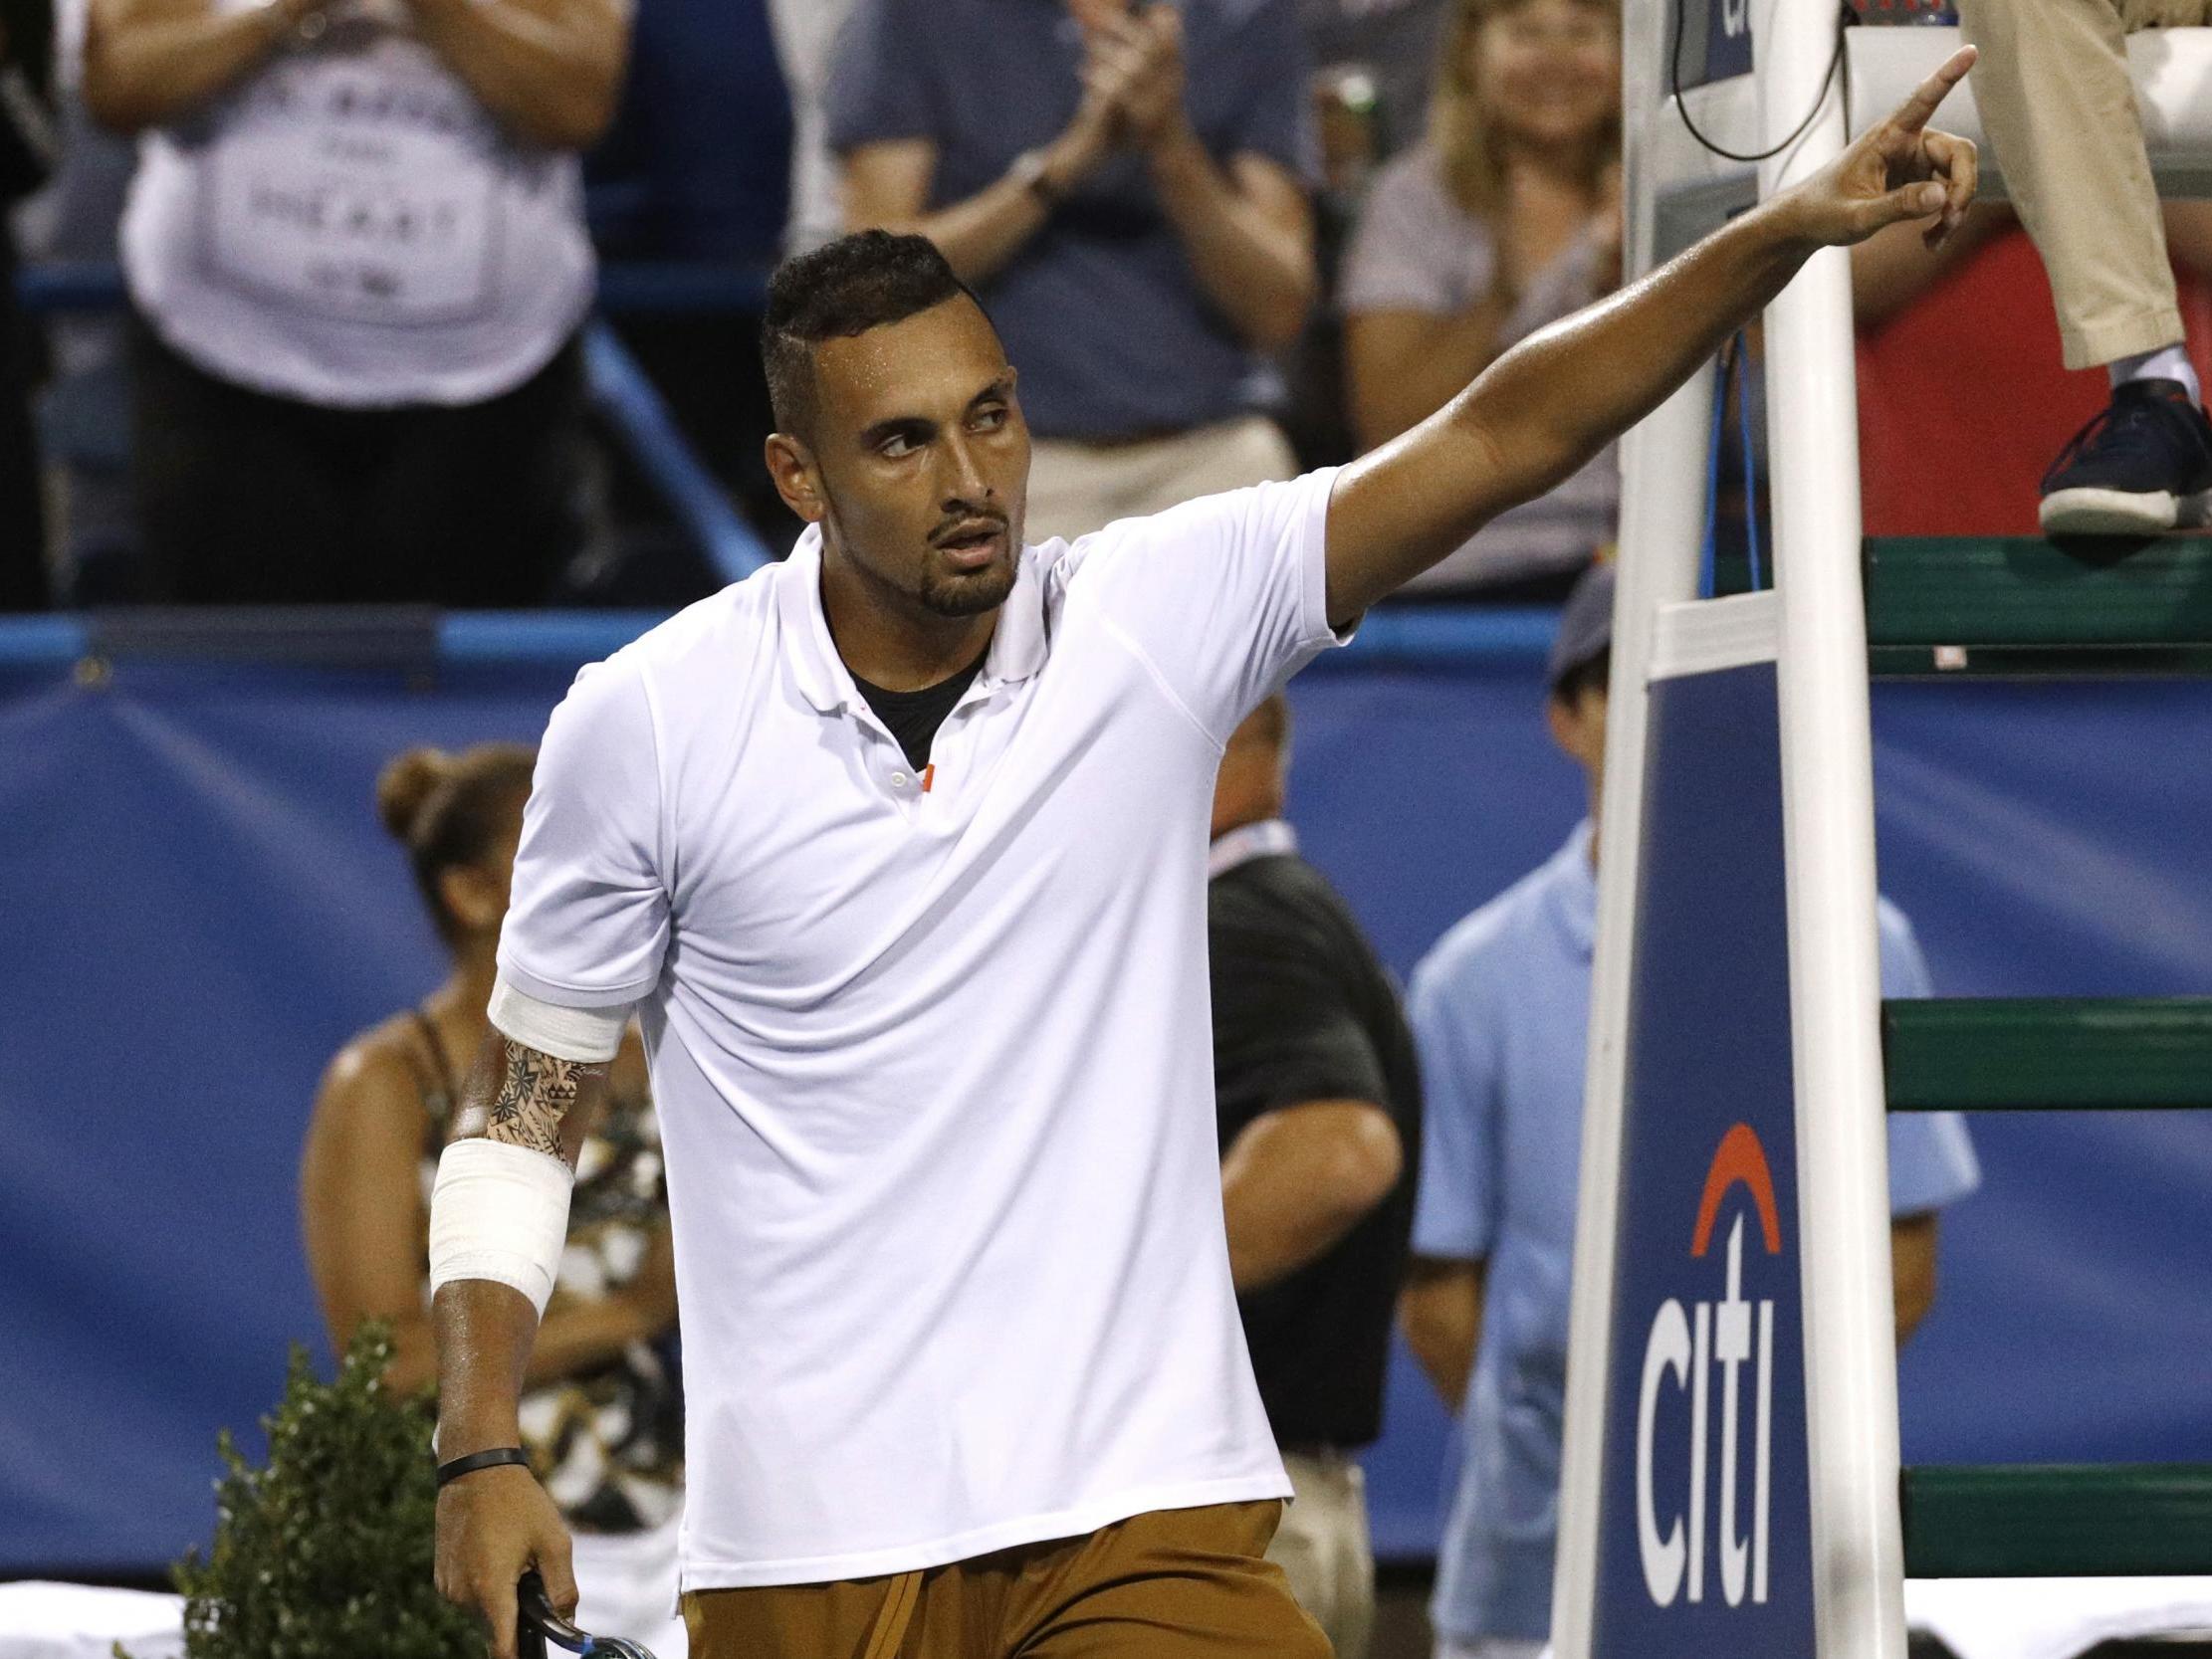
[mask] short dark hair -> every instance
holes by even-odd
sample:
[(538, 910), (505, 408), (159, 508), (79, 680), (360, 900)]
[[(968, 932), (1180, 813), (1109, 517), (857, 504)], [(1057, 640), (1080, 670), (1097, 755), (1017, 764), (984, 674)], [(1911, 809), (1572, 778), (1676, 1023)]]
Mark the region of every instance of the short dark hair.
[(781, 263), (771, 276), (762, 329), (762, 354), (774, 417), (779, 430), (806, 435), (815, 411), (813, 347), (826, 339), (858, 335), (874, 327), (899, 321), (963, 295), (976, 299), (933, 242), (926, 237), (872, 229), (848, 235)]
[(1610, 680), (1611, 648), (1610, 645), (1563, 673), (1551, 690), (1550, 697), (1571, 711), (1577, 706), (1586, 692), (1608, 692)]

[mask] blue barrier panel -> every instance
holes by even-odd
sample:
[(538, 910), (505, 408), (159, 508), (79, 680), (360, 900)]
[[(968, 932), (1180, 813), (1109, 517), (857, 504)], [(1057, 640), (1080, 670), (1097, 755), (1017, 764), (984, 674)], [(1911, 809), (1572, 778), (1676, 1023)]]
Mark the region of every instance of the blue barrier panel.
[[(1348, 666), (1361, 674), (1391, 668), (1422, 672), (1480, 672), (1539, 679), (1556, 626), (1556, 612), (1535, 606), (1473, 613), (1448, 607), (1404, 606), (1380, 610), (1366, 618), (1350, 648), (1321, 657), (1315, 668), (1324, 672)], [(578, 610), (574, 611), (423, 613), (434, 633), (436, 658), (446, 667), (576, 666), (610, 655), (663, 618), (652, 612)], [(206, 612), (113, 611), (0, 619), (0, 670), (56, 670), (103, 649), (102, 632), (150, 615), (181, 626)]]
[[(80, 670), (88, 634), (76, 618), (0, 625), (0, 1572), (146, 1569), (208, 1536), (216, 1428), (250, 1429), (280, 1388), (285, 1344), (321, 1338), (299, 1247), (296, 1159), (320, 1069), (346, 1036), (427, 993), (443, 970), (399, 850), (376, 826), (369, 797), (380, 762), (409, 743), (534, 737), (578, 664), (631, 638), (647, 618), (455, 616), (437, 623), (434, 673), (118, 658)], [(2212, 989), (2212, 897), (2200, 845), (2212, 811), (2212, 687), (1886, 686), (1876, 694), (1885, 888), (1910, 914), (1945, 994), (2129, 994)], [(1986, 1188), (1944, 1218), (1941, 1298), (1902, 1361), (1904, 1447), (1915, 1461), (2212, 1458), (2201, 1356), (2211, 1350), (2212, 1124), (2193, 1116), (1977, 1122)], [(1461, 627), (1385, 611), (1352, 652), (1296, 683), (1292, 810), (1309, 854), (1339, 885), (1401, 974), (1450, 924), (1549, 856), (1581, 813), (1581, 780), (1543, 734), (1540, 619)], [(1378, 1550), (1407, 1557), (1435, 1549), (1450, 1443), (1443, 1411), (1402, 1356), (1392, 1375), (1387, 1439), (1367, 1456)]]

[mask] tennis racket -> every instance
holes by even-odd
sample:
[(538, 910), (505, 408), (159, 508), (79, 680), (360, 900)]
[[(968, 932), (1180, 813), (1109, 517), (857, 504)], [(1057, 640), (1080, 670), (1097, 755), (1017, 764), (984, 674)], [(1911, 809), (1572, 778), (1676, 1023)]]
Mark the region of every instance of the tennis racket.
[(548, 1643), (585, 1659), (655, 1659), (651, 1652), (641, 1644), (621, 1638), (589, 1635), (562, 1617), (553, 1607), (540, 1574), (535, 1570), (524, 1573), (518, 1585), (519, 1607), (518, 1640), (519, 1659), (548, 1659)]

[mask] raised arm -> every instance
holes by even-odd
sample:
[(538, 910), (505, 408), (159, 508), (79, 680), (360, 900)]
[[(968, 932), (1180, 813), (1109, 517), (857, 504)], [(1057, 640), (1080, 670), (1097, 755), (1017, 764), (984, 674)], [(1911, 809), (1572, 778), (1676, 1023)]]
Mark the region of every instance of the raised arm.
[[(576, 1154), (606, 1096), (606, 1065), (560, 1058), (494, 1033), (472, 1073), (453, 1142), (443, 1158), (431, 1215), (433, 1310), (439, 1359), (438, 1457), (442, 1465), (475, 1453), (520, 1446), (519, 1402), (532, 1344), (558, 1263)], [(476, 1610), (488, 1628), (493, 1659), (516, 1659), (516, 1583), (525, 1568), (538, 1567), (557, 1608), (573, 1611), (575, 1592), (567, 1534), (553, 1504), (526, 1467), (506, 1463), (463, 1475), (440, 1489), (437, 1516), (437, 1580), (447, 1598)]]
[(1931, 247), (1957, 227), (1974, 195), (1977, 157), (1970, 141), (1925, 128), (1928, 118), (1975, 60), (1966, 47), (1924, 83), (1896, 113), (1860, 137), (1818, 174), (1747, 213), (1623, 292), (1524, 340), (1504, 354), (1438, 414), (1337, 476), (1328, 519), (1328, 613), (1341, 626), (1455, 548), (1496, 514), (1551, 490), (1674, 391), (1729, 334), (1763, 310), (1820, 247), (1855, 243), (1899, 220), (1924, 219)]
[(1151, 156), (1151, 174), (1164, 208), (1177, 229), (1202, 289), (1249, 346), (1262, 349), (1282, 348), (1298, 338), (1318, 290), (1313, 217), (1302, 188), (1291, 174), (1267, 157), (1240, 152), (1224, 167), (1217, 165), (1193, 132), (1165, 142)]
[[(938, 163), (938, 145), (926, 137), (887, 138), (853, 145), (840, 158), (843, 211), (847, 231), (877, 228), (924, 235), (935, 243), (965, 283), (986, 282), (1047, 224), (1060, 201), (1113, 153), (1120, 78), (1107, 76), (1089, 82), (1069, 124), (1051, 143), (1018, 156), (998, 178), (963, 199), (931, 210), (928, 205)], [(868, 15), (857, 20), (863, 38), (847, 38), (845, 50), (861, 56), (839, 66), (845, 79), (832, 81), (832, 101), (878, 104), (879, 79), (890, 71), (882, 45), (864, 31), (886, 26)]]
[(581, 150), (596, 141), (613, 117), (627, 63), (631, 16), (626, 0), (406, 0), (417, 30), (499, 122), (522, 140), (555, 150)]
[(842, 197), (846, 230), (879, 229), (924, 235), (937, 245), (964, 283), (986, 282), (1046, 224), (1057, 202), (1108, 153), (1103, 120), (1078, 121), (1044, 150), (1025, 152), (1000, 177), (965, 199), (929, 212), (927, 202), (937, 163), (937, 146), (928, 139), (902, 139), (867, 144), (848, 153), (842, 160)]
[(1141, 146), (1161, 207), (1175, 228), (1203, 294), (1250, 346), (1269, 349), (1290, 343), (1302, 327), (1318, 288), (1312, 212), (1300, 183), (1285, 167), (1263, 155), (1245, 150), (1217, 165), (1191, 121), (1186, 103), (1181, 12), (1168, 4), (1152, 4), (1138, 10), (1105, 13), (1094, 36), (1085, 87), (1116, 99), (1132, 142)]

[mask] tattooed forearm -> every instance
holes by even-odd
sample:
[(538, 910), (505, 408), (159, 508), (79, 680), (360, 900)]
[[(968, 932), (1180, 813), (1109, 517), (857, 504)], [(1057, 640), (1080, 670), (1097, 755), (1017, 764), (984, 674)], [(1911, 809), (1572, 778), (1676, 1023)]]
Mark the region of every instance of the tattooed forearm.
[(585, 1083), (605, 1076), (605, 1065), (568, 1061), (508, 1040), (505, 1046), (505, 1066), (495, 1094), (485, 1101), (490, 1081), (483, 1071), (472, 1081), (471, 1099), (458, 1127), (460, 1137), (476, 1136), (564, 1157), (559, 1131)]

